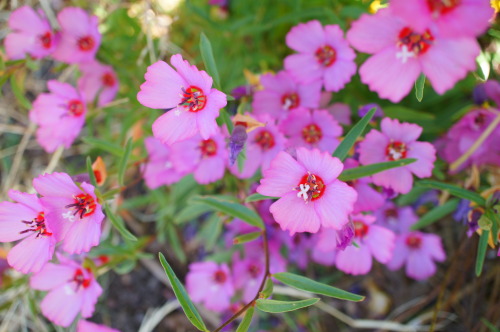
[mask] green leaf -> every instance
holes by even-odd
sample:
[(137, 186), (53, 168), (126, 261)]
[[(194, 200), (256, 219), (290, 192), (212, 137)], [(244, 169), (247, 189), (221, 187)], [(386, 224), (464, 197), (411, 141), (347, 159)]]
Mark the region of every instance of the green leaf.
[(200, 36), (200, 49), (203, 61), (207, 72), (213, 79), (215, 88), (221, 90), (219, 74), (217, 68), (214, 57), (211, 43), (204, 33), (202, 32)]
[(94, 138), (90, 137), (83, 137), (82, 140), (87, 143), (97, 148), (111, 153), (119, 157), (123, 156), (123, 149), (119, 146), (117, 145), (104, 140)]
[(241, 204), (228, 201), (213, 197), (214, 196), (195, 196), (190, 200), (194, 203), (200, 204), (204, 204), (211, 207), (213, 210), (218, 211), (239, 219), (251, 225), (255, 226), (259, 228), (264, 229), (264, 224), (261, 218), (256, 212)]
[(280, 197), (274, 197), (261, 195), (261, 194), (256, 193), (247, 197), (245, 200), (246, 203), (254, 202), (263, 200), (272, 199), (277, 199)]
[(401, 159), (396, 161), (392, 161), (386, 162), (367, 165), (349, 169), (344, 170), (338, 178), (342, 181), (349, 181), (369, 176), (389, 169), (405, 166), (414, 162), (418, 160), (410, 157), (405, 159)]
[(474, 202), (481, 206), (484, 206), (486, 202), (483, 197), (476, 193), (457, 186), (441, 182), (430, 180), (422, 180), (418, 182), (417, 181), (416, 185), (430, 188), (448, 191), (452, 195)]
[(454, 211), (455, 211), (459, 203), (459, 199), (455, 198), (449, 200), (442, 205), (436, 207), (428, 212), (420, 218), (418, 222), (411, 226), (411, 230), (417, 230), (429, 225), (439, 220)]
[(183, 248), (178, 231), (177, 230), (173, 223), (167, 221), (166, 230), (169, 241), (169, 244), (175, 254), (176, 258), (182, 263), (186, 263), (187, 259), (184, 248)]
[(424, 74), (422, 73), (417, 79), (415, 83), (415, 94), (418, 101), (421, 102), (423, 98), (424, 88), (426, 78)]
[(490, 232), (486, 230), (483, 230), (481, 234), (478, 246), (477, 256), (476, 261), (475, 270), (476, 276), (480, 276), (482, 272), (484, 262), (488, 244), (488, 240)]
[(304, 300), (296, 301), (283, 301), (264, 299), (260, 299), (256, 300), (256, 304), (258, 309), (265, 312), (272, 313), (279, 313), (292, 311), (307, 307), (313, 305), (319, 301), (319, 298), (312, 298)]
[(261, 231), (258, 231), (254, 232), (248, 233), (235, 237), (233, 240), (233, 244), (241, 244), (245, 243), (250, 242), (258, 238), (262, 235), (262, 232)]
[(111, 210), (107, 204), (104, 204), (104, 208), (107, 216), (111, 222), (112, 224), (119, 232), (124, 238), (134, 241), (137, 241), (137, 239), (125, 226), (122, 219), (111, 212)]
[(226, 126), (228, 130), (229, 134), (231, 134), (234, 128), (233, 122), (232, 122), (230, 117), (228, 113), (225, 109), (221, 109), (219, 114), (219, 118), (221, 118), (222, 124), (223, 122)]
[(500, 329), (496, 327), (490, 322), (484, 318), (481, 318), (482, 323), (487, 326), (490, 331), (491, 332), (500, 332)]
[(181, 224), (185, 222), (193, 220), (197, 218), (203, 214), (208, 212), (212, 210), (211, 209), (210, 207), (204, 204), (190, 204), (183, 209), (175, 215), (174, 219), (174, 223), (177, 224)]
[(302, 276), (286, 272), (282, 272), (271, 275), (276, 279), (287, 285), (297, 289), (327, 296), (344, 300), (353, 301), (358, 302), (364, 300), (365, 297), (342, 290), (313, 280)]
[(24, 108), (28, 110), (32, 110), (32, 105), (30, 101), (26, 98), (22, 84), (19, 81), (21, 80), (20, 75), (13, 74), (10, 78), (11, 88), (14, 95), (19, 104)]
[(273, 282), (271, 278), (268, 278), (266, 281), (263, 289), (259, 295), (260, 298), (267, 298), (271, 296), (273, 291)]
[(246, 311), (243, 319), (239, 325), (236, 331), (237, 332), (244, 332), (248, 331), (250, 325), (252, 321), (253, 316), (255, 309), (253, 306), (250, 306)]
[(127, 163), (129, 158), (132, 147), (132, 140), (131, 138), (127, 141), (123, 155), (120, 161), (118, 177), (119, 185), (122, 186), (124, 185), (124, 175), (127, 167)]
[(87, 172), (88, 172), (91, 184), (95, 187), (97, 187), (97, 184), (95, 174), (92, 168), (92, 164), (90, 156), (87, 156), (86, 161)]
[(376, 110), (377, 109), (373, 108), (357, 123), (352, 128), (346, 135), (339, 145), (333, 153), (333, 156), (338, 158), (342, 161), (345, 159), (353, 145), (354, 145), (357, 139), (363, 132), (366, 127), (372, 118)]
[(203, 331), (208, 331), (203, 321), (196, 308), (189, 297), (184, 287), (175, 274), (171, 267), (166, 260), (163, 254), (159, 252), (159, 258), (171, 285), (175, 295), (180, 303), (183, 310), (189, 320), (198, 330)]
[(243, 171), (244, 165), (247, 158), (246, 153), (246, 145), (245, 145), (238, 155), (237, 158), (237, 164), (238, 170), (241, 174)]

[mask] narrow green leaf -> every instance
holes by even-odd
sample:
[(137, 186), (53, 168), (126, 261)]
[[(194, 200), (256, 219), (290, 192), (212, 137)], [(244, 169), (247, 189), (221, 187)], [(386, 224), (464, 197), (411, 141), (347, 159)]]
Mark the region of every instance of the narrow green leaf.
[(436, 207), (428, 212), (420, 218), (418, 222), (411, 226), (411, 230), (417, 230), (429, 225), (439, 220), (454, 211), (457, 207), (459, 203), (459, 199), (455, 198), (449, 200), (442, 205)]
[(203, 214), (208, 212), (212, 210), (211, 209), (210, 207), (204, 204), (190, 204), (183, 209), (175, 215), (174, 220), (175, 224), (181, 224), (185, 222), (193, 220), (197, 218)]
[(486, 326), (487, 326), (490, 331), (491, 332), (500, 332), (500, 329), (496, 327), (490, 322), (484, 318), (481, 318), (482, 323)]
[(245, 243), (250, 242), (258, 238), (262, 235), (262, 232), (260, 231), (255, 231), (257, 232), (253, 232), (244, 234), (238, 236), (233, 239), (233, 244), (241, 244)]
[(366, 127), (372, 118), (376, 110), (377, 109), (373, 108), (357, 123), (352, 128), (346, 135), (334, 152), (333, 156), (338, 158), (342, 161), (345, 159), (353, 145), (354, 145), (357, 139), (363, 132)]
[(219, 115), (219, 116), (224, 124), (225, 124), (228, 130), (229, 134), (231, 134), (234, 128), (233, 122), (232, 122), (229, 114), (225, 109), (221, 109)]
[(192, 202), (200, 204), (204, 204), (211, 207), (213, 210), (218, 211), (239, 219), (251, 225), (264, 229), (264, 224), (261, 218), (256, 212), (241, 204), (228, 201), (213, 197), (214, 196), (196, 196), (191, 199)]
[(490, 232), (486, 230), (483, 230), (481, 234), (478, 246), (477, 256), (476, 261), (475, 270), (476, 276), (480, 276), (482, 272), (484, 262), (488, 244), (488, 240)]
[(166, 260), (163, 254), (159, 252), (159, 258), (171, 285), (175, 295), (179, 301), (184, 312), (189, 320), (198, 330), (203, 331), (208, 331), (203, 321), (196, 308), (189, 297), (184, 287), (175, 274), (171, 267)]
[(253, 316), (255, 309), (253, 306), (250, 306), (246, 311), (243, 319), (239, 325), (236, 331), (237, 332), (244, 332), (248, 331), (250, 325), (252, 321)]
[(349, 181), (369, 176), (389, 169), (405, 166), (412, 163), (417, 160), (413, 158), (407, 158), (405, 159), (401, 159), (396, 161), (392, 161), (386, 162), (367, 165), (349, 169), (344, 170), (338, 178), (342, 181)]
[(273, 282), (271, 278), (268, 278), (265, 283), (264, 287), (262, 291), (259, 295), (260, 298), (267, 298), (271, 296), (273, 291), (273, 286), (274, 286)]
[(166, 232), (169, 240), (169, 244), (175, 254), (176, 258), (178, 258), (181, 263), (186, 263), (187, 259), (185, 252), (185, 251), (180, 240), (180, 238), (176, 228), (173, 224), (172, 222), (166, 221), (167, 223), (166, 228)]
[(90, 137), (83, 137), (82, 140), (87, 143), (97, 148), (111, 153), (119, 157), (123, 156), (123, 149), (119, 146), (117, 145), (104, 140), (94, 138)]
[(91, 184), (95, 187), (97, 187), (97, 184), (95, 174), (92, 168), (92, 164), (90, 156), (87, 156), (86, 161), (87, 172), (88, 172)]
[(476, 203), (481, 206), (484, 206), (486, 202), (483, 197), (476, 193), (457, 186), (441, 182), (430, 180), (422, 180), (418, 182), (415, 185), (436, 189), (449, 191), (448, 192), (452, 195), (468, 200), (472, 201)]
[(425, 75), (422, 73), (417, 79), (415, 83), (415, 94), (418, 101), (421, 102), (423, 98), (425, 81), (426, 79)]
[(124, 238), (134, 241), (137, 241), (137, 239), (125, 226), (122, 219), (111, 212), (111, 210), (107, 204), (104, 204), (104, 208), (107, 216), (111, 222), (112, 224), (119, 232)]
[(272, 313), (279, 313), (292, 311), (307, 307), (313, 305), (319, 301), (319, 298), (312, 298), (304, 300), (296, 301), (283, 301), (264, 299), (260, 299), (256, 300), (256, 304), (258, 309), (265, 312)]
[(364, 300), (365, 297), (342, 290), (313, 280), (302, 276), (286, 272), (282, 272), (271, 275), (276, 279), (287, 285), (297, 289), (307, 291), (312, 293), (319, 294), (339, 299), (358, 302)]
[(243, 171), (244, 165), (247, 158), (246, 153), (246, 144), (243, 149), (240, 152), (237, 157), (237, 164), (238, 170), (241, 174)]
[(20, 76), (15, 74), (10, 77), (11, 88), (14, 95), (19, 104), (24, 108), (28, 110), (29, 110), (33, 107), (32, 106), (31, 102), (26, 98), (23, 87), (19, 81), (18, 76)]
[(200, 50), (204, 64), (208, 74), (213, 78), (215, 89), (221, 90), (219, 74), (217, 68), (214, 57), (211, 43), (204, 33), (202, 32), (200, 36)]
[(247, 197), (245, 200), (246, 203), (254, 202), (263, 200), (272, 199), (277, 199), (280, 197), (274, 197), (261, 195), (261, 194), (256, 193)]
[(122, 186), (124, 185), (124, 175), (127, 167), (127, 163), (132, 149), (132, 140), (133, 139), (129, 138), (126, 144), (124, 152), (119, 165), (119, 170), (118, 177), (119, 185)]

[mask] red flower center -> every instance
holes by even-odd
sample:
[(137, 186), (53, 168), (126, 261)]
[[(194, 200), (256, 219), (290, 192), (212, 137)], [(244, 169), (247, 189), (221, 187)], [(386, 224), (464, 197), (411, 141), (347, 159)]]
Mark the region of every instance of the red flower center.
[(286, 110), (290, 110), (294, 109), (298, 107), (300, 103), (300, 98), (297, 93), (290, 93), (292, 94), (287, 94), (283, 95), (281, 101), (284, 109)]
[(418, 249), (421, 247), (422, 241), (421, 237), (419, 235), (415, 234), (410, 234), (406, 239), (406, 245), (411, 248), (414, 249)]
[(384, 213), (386, 218), (397, 218), (399, 214), (397, 209), (395, 208), (388, 208), (390, 209), (386, 209)]
[(259, 275), (261, 270), (259, 266), (255, 264), (251, 263), (248, 267), (248, 271), (250, 275), (253, 279), (257, 278)]
[(222, 284), (227, 280), (227, 276), (225, 272), (221, 270), (218, 270), (214, 273), (213, 278), (216, 283)]
[(26, 224), (28, 228), (27, 229), (20, 232), (20, 234), (22, 234), (30, 232), (37, 232), (39, 233), (35, 236), (38, 237), (42, 235), (43, 236), (52, 236), (52, 233), (47, 231), (45, 223), (44, 212), (40, 212), (33, 220), (29, 221), (20, 221), (25, 224)]
[(305, 174), (301, 180), (298, 185), (294, 190), (298, 190), (297, 197), (303, 198), (305, 202), (313, 201), (320, 198), (324, 193), (326, 186), (322, 178), (317, 175), (309, 173)]
[(481, 112), (474, 117), (474, 123), (478, 128), (476, 129), (481, 129), (482, 127), (486, 125), (487, 115)]
[(40, 41), (42, 44), (43, 48), (48, 49), (52, 46), (52, 34), (49, 30), (42, 35), (39, 36)]
[(405, 27), (400, 31), (399, 36), (398, 46), (401, 48), (401, 52), (397, 53), (396, 57), (402, 59), (403, 63), (407, 62), (407, 58), (416, 56), (426, 53), (433, 43), (434, 38), (430, 31), (426, 30), (423, 34), (416, 33), (410, 27)]
[(203, 157), (210, 157), (214, 156), (217, 152), (217, 146), (216, 142), (212, 139), (208, 139), (206, 140), (202, 140), (200, 143), (200, 148), (202, 156)]
[(112, 73), (108, 72), (106, 72), (101, 78), (103, 85), (110, 87), (112, 87), (116, 84), (116, 80)]
[(201, 89), (195, 86), (191, 86), (186, 89), (182, 88), (182, 99), (179, 105), (187, 107), (190, 112), (197, 112), (203, 110), (206, 105), (207, 101), (206, 97)]
[[(90, 278), (85, 278), (82, 268), (81, 270), (80, 268), (76, 270), (72, 281), (76, 282), (77, 284), (77, 288), (81, 286), (84, 288), (88, 288), (90, 286), (91, 280)], [(90, 272), (88, 269), (87, 271), (90, 273)]]
[(73, 216), (80, 214), (80, 220), (85, 216), (86, 217), (91, 215), (95, 212), (97, 205), (94, 199), (90, 194), (82, 193), (74, 196), (74, 203), (64, 206), (67, 208), (73, 208), (74, 210)]
[(331, 46), (327, 45), (324, 46), (319, 48), (315, 51), (315, 56), (317, 60), (322, 66), (327, 67), (331, 66), (336, 60), (336, 52)]
[(272, 133), (266, 130), (261, 130), (255, 137), (255, 143), (256, 143), (260, 146), (262, 150), (268, 150), (274, 147), (275, 146), (275, 142), (274, 137)]
[(91, 36), (83, 36), (85, 37), (81, 37), (78, 41), (78, 46), (81, 51), (90, 51), (94, 49), (95, 45), (95, 41), (93, 37)]
[(321, 140), (322, 136), (322, 131), (320, 127), (318, 125), (314, 124), (309, 124), (302, 129), (302, 136), (305, 141), (310, 144), (314, 144)]
[(407, 154), (407, 149), (406, 144), (398, 141), (394, 141), (394, 142), (389, 143), (386, 148), (386, 155), (390, 161), (395, 161), (404, 158), (406, 158)]
[(434, 14), (445, 14), (451, 11), (458, 6), (461, 2), (461, 0), (427, 0), (427, 5), (430, 11)]
[(81, 100), (70, 100), (68, 104), (68, 109), (70, 114), (76, 117), (81, 116), (84, 112), (84, 106)]
[(361, 221), (354, 221), (353, 224), (354, 224), (354, 228), (355, 236), (359, 238), (361, 238), (365, 237), (368, 232), (369, 228), (370, 227)]

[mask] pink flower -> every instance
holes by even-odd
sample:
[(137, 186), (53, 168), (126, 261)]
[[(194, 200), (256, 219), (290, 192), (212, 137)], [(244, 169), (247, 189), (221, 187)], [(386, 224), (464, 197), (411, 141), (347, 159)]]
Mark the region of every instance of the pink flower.
[[(437, 93), (441, 94), (453, 87), (456, 82), (466, 76), (467, 72), (475, 69), (476, 65), (475, 60), (480, 52), (480, 48), (475, 38), (455, 36), (444, 36), (440, 32), (427, 26), (420, 31), (411, 29), (408, 23), (389, 9), (379, 10), (375, 15), (362, 15), (359, 20), (355, 21), (346, 37), (352, 45), (361, 52), (375, 54), (364, 62), (359, 71), (362, 82), (368, 85), (371, 90), (377, 92), (381, 98), (385, 98), (397, 103), (413, 89), (414, 83), (421, 73), (425, 74)], [(421, 19), (417, 14), (414, 19)]]
[(337, 122), (343, 125), (350, 125), (352, 124), (351, 117), (351, 110), (349, 105), (342, 103), (335, 103), (325, 109), (333, 116), (333, 117)]
[(158, 109), (166, 109), (167, 112), (158, 118), (153, 125), (153, 135), (165, 143), (170, 144), (190, 138), (199, 133), (203, 139), (207, 139), (211, 136), (216, 134), (218, 130), (217, 124), (215, 120), (219, 114), (219, 110), (227, 105), (226, 94), (212, 88), (212, 78), (204, 71), (199, 71), (195, 66), (191, 66), (179, 53), (171, 57), (171, 64), (177, 69), (175, 70), (163, 61), (159, 61), (148, 67), (145, 77), (146, 82), (141, 85), (141, 90), (137, 96), (139, 102), (146, 107)]
[(58, 232), (54, 234), (57, 240), (63, 240), (63, 250), (71, 254), (79, 254), (83, 252), (87, 252), (94, 246), (99, 244), (101, 232), (101, 225), (104, 215), (95, 195), (93, 186), (85, 182), (81, 183), (79, 188), (67, 173), (53, 173), (39, 176), (33, 180), (33, 185), (37, 191), (42, 195), (41, 201), (47, 212), (46, 217), (57, 226)]
[(19, 192), (11, 189), (8, 194), (10, 198), (18, 203), (6, 202), (0, 202), (0, 242), (10, 242), (23, 239), (19, 243), (10, 250), (7, 257), (8, 263), (17, 270), (23, 273), (38, 272), (53, 256), (56, 241), (53, 232), (52, 225), (46, 217), (44, 208), (36, 195)]
[(143, 167), (145, 182), (150, 189), (154, 189), (164, 185), (170, 185), (179, 181), (186, 173), (182, 173), (176, 170), (172, 162), (172, 148), (164, 144), (159, 140), (153, 137), (149, 137), (145, 139), (145, 145), (148, 152), (148, 161)]
[(387, 263), (392, 259), (395, 239), (395, 234), (390, 230), (380, 226), (373, 224), (375, 221), (375, 217), (368, 215), (358, 214), (352, 216), (355, 235), (354, 240), (359, 247), (349, 246), (343, 251), (337, 251), (336, 261), (336, 265), (338, 269), (346, 273), (356, 275), (366, 274), (371, 270), (372, 264), (372, 257), (382, 263)]
[(230, 300), (234, 293), (233, 281), (228, 266), (225, 264), (216, 264), (218, 263), (207, 261), (209, 262), (200, 262), (190, 264), (188, 273), (186, 277), (186, 285), (187, 291), (192, 300), (195, 302), (203, 303), (206, 308), (214, 311), (221, 312), (229, 308), (230, 304)]
[(494, 12), (489, 2), (484, 0), (391, 0), (391, 7), (395, 15), (397, 15), (405, 19), (412, 28), (419, 31), (424, 32), (427, 27), (434, 23), (439, 31), (444, 35), (452, 37), (457, 36), (475, 37), (483, 33), (487, 28), (489, 24), (489, 20), (493, 17)]
[(374, 129), (370, 131), (359, 145), (359, 160), (362, 165), (366, 165), (409, 158), (415, 158), (417, 161), (406, 166), (391, 169), (373, 175), (372, 178), (374, 184), (389, 188), (399, 193), (408, 193), (412, 187), (413, 183), (412, 173), (420, 178), (431, 177), (434, 162), (436, 158), (434, 146), (427, 142), (420, 142), (416, 141), (422, 131), (422, 127), (417, 125), (403, 122), (402, 124), (396, 119), (384, 118), (381, 123), (381, 132)]
[(281, 198), (270, 206), (270, 211), (283, 230), (289, 230), (292, 235), (297, 232), (304, 232), (317, 233), (321, 225), (328, 228), (341, 229), (348, 221), (348, 214), (352, 212), (354, 203), (357, 198), (357, 193), (345, 183), (337, 179), (343, 169), (343, 165), (338, 158), (331, 157), (329, 153), (320, 151), (316, 149), (310, 150), (303, 148), (297, 148), (297, 160), (287, 153), (282, 151), (277, 156), (271, 163), (270, 168), (264, 172), (264, 177), (260, 182), (257, 192), (263, 195)]
[(246, 302), (253, 300), (262, 282), (265, 270), (265, 263), (263, 255), (259, 257), (252, 256), (248, 256), (243, 259), (239, 259), (238, 253), (235, 253), (233, 260), (234, 281), (236, 289), (242, 290), (242, 300)]
[(328, 25), (323, 27), (319, 21), (314, 20), (307, 23), (302, 23), (292, 28), (286, 37), (286, 44), (291, 48), (300, 53), (291, 55), (285, 58), (284, 65), (287, 71), (300, 83), (307, 84), (319, 79), (327, 91), (340, 91), (356, 72), (355, 57), (355, 53), (349, 46), (343, 35), (343, 31), (336, 25)]
[(264, 89), (255, 92), (252, 105), (253, 111), (256, 115), (267, 115), (277, 119), (282, 119), (286, 117), (290, 111), (304, 111), (308, 108), (317, 108), (319, 104), (321, 85), (321, 81), (316, 81), (309, 84), (302, 84), (296, 83), (289, 73), (285, 71), (279, 71), (276, 75), (270, 74), (263, 74), (259, 80)]
[(318, 148), (319, 150), (328, 152), (331, 154), (339, 144), (338, 138), (342, 133), (342, 128), (334, 118), (325, 110), (314, 110), (316, 111), (294, 112), (289, 115), (286, 120), (281, 123), (280, 128), (289, 139), (287, 145), (291, 147), (297, 147)]
[(41, 303), (42, 314), (55, 324), (65, 327), (70, 325), (78, 314), (85, 318), (91, 317), (94, 311), (95, 305), (102, 292), (102, 289), (89, 269), (83, 267), (79, 264), (66, 258), (59, 256), (60, 260), (60, 264), (47, 263), (40, 272), (31, 277), (30, 286), (35, 289), (49, 292), (45, 297)]
[[(375, 211), (381, 207), (384, 203), (385, 199), (384, 195), (373, 188), (369, 185), (373, 182), (372, 181), (371, 177), (365, 177), (347, 182), (350, 186), (354, 188), (358, 194), (358, 198), (354, 206), (354, 213), (369, 211)], [(353, 159), (347, 159), (344, 164), (346, 169), (354, 168), (359, 167), (359, 162)]]
[(394, 203), (388, 200), (381, 208), (377, 209), (374, 213), (378, 224), (382, 226), (392, 230), (397, 233), (408, 232), (410, 228), (410, 226), (417, 222), (418, 218), (414, 211), (412, 207), (406, 206), (399, 207)]
[(79, 91), (69, 84), (59, 82), (51, 79), (47, 84), (50, 93), (43, 93), (38, 96), (33, 104), (33, 109), (29, 112), (30, 120), (39, 125), (37, 132), (37, 140), (46, 152), (52, 153), (61, 145), (68, 149), (80, 132), (85, 122), (85, 115), (87, 111), (85, 103)]
[(172, 154), (172, 162), (176, 170), (184, 174), (192, 172), (196, 181), (201, 184), (206, 184), (217, 181), (223, 177), (228, 157), (225, 140), (220, 132), (216, 132), (216, 134), (205, 139), (198, 135), (189, 139), (177, 143), (171, 146)]
[(57, 18), (61, 28), (61, 39), (53, 55), (54, 58), (62, 62), (71, 63), (69, 64), (88, 62), (94, 60), (97, 51), (100, 45), (101, 40), (101, 36), (98, 30), (98, 19), (95, 15), (89, 16), (83, 9), (76, 7), (67, 7), (57, 14)]
[(76, 332), (120, 332), (119, 330), (108, 327), (104, 325), (97, 324), (89, 321), (84, 320), (80, 320), (77, 325), (76, 330)]
[(93, 103), (97, 96), (97, 106), (101, 107), (112, 101), (115, 97), (119, 88), (119, 84), (117, 76), (112, 66), (104, 65), (96, 61), (82, 64), (79, 67), (83, 74), (78, 81), (78, 88), (82, 93), (87, 103)]
[(28, 54), (35, 58), (42, 58), (53, 52), (56, 46), (57, 39), (49, 23), (41, 13), (37, 13), (34, 9), (28, 6), (22, 6), (11, 13), (8, 22), (8, 26), (12, 31), (5, 38), (5, 48), (7, 55), (10, 60), (15, 60), (24, 58)]

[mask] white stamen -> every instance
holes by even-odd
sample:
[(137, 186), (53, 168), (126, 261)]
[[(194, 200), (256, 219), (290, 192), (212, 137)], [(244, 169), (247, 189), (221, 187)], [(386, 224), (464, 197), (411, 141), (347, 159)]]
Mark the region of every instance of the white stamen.
[(64, 290), (66, 294), (67, 295), (73, 295), (75, 292), (74, 291), (69, 284), (67, 284), (64, 286)]
[(176, 108), (174, 112), (175, 115), (178, 116), (181, 114), (181, 110), (178, 108)]
[(297, 194), (297, 197), (302, 198), (306, 201), (308, 200), (308, 191), (310, 190), (310, 186), (307, 184), (300, 184), (299, 186), (300, 190)]
[(285, 110), (289, 110), (289, 109), (292, 105), (293, 104), (290, 98), (286, 98), (285, 101), (284, 105), (283, 103), (283, 107)]
[(74, 222), (75, 218), (75, 217), (72, 213), (71, 211), (66, 211), (68, 212), (62, 213), (62, 217), (70, 222)]
[(413, 57), (415, 57), (415, 53), (413, 51), (409, 51), (407, 46), (405, 45), (403, 45), (400, 52), (396, 53), (396, 58), (399, 59), (401, 58), (401, 60), (403, 64), (407, 62), (408, 58)]

